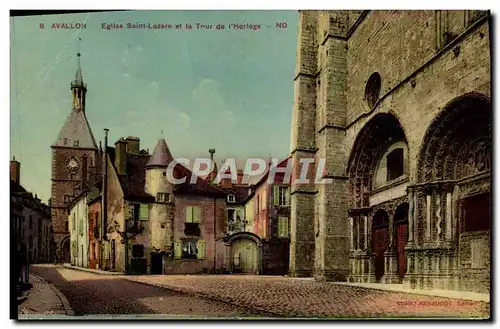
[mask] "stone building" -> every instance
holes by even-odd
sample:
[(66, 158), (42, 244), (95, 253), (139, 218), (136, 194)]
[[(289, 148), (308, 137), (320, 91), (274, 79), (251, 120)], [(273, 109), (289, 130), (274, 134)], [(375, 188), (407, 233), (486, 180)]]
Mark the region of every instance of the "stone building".
[[(231, 193), (236, 194), (240, 187), (240, 192), (235, 199), (236, 203), (242, 205), (241, 209), (246, 211), (240, 217), (245, 221), (237, 226), (237, 230), (229, 230), (223, 240), (226, 246), (226, 270), (233, 273), (238, 272), (271, 275), (282, 275), (288, 273), (289, 249), (289, 232), (290, 204), (289, 189), (290, 183), (285, 180), (285, 174), (281, 171), (285, 169), (290, 159), (288, 158), (274, 165), (270, 164), (266, 171), (255, 184), (250, 186), (243, 190), (241, 184), (237, 184), (231, 189), (227, 182), (221, 186), (228, 192), (228, 199)], [(232, 202), (228, 202), (228, 225), (236, 222), (229, 217), (234, 206)], [(238, 175), (238, 183), (241, 182), (240, 175)], [(274, 177), (269, 177), (273, 171)]]
[[(113, 147), (107, 147), (107, 167), (106, 199), (107, 219), (103, 222), (103, 217), (99, 208), (102, 204), (103, 193), (102, 182), (87, 191), (89, 222), (87, 233), (90, 237), (89, 253), (96, 256), (93, 265), (106, 270), (136, 274), (152, 274), (175, 273), (182, 274), (195, 273), (222, 268), (224, 263), (223, 246), (221, 242), (216, 242), (215, 236), (222, 236), (226, 230), (225, 215), (225, 194), (222, 190), (210, 185), (208, 181), (198, 178), (195, 184), (190, 184), (192, 172), (181, 164), (174, 165), (173, 176), (177, 179), (185, 179), (185, 183), (173, 184), (167, 180), (167, 168), (174, 160), (164, 139), (159, 140), (152, 154), (140, 149), (140, 141), (137, 137), (120, 138)], [(97, 238), (91, 241), (93, 232), (98, 235), (100, 224), (105, 226), (105, 235), (101, 241)]]
[(491, 146), (492, 142), (490, 21), (489, 12), (470, 10), (430, 11), (302, 11), (300, 15), (291, 147), (296, 178), (299, 174), (301, 158), (327, 159), (323, 177), (331, 180), (331, 184), (293, 183), (291, 194), (291, 227), (290, 272), (296, 276), (313, 276), (319, 280), (347, 280), (357, 282), (401, 283), (412, 289), (446, 289), (488, 292), (490, 284), (491, 174)]
[(52, 229), (50, 217), (50, 210), (49, 206), (45, 204), (35, 195), (25, 190), (20, 184), (20, 163), (14, 159), (10, 163), (10, 174), (11, 178), (10, 182), (11, 228), (11, 237), (13, 244), (14, 251), (26, 257), (26, 261), (30, 264), (41, 263), (48, 263), (53, 261), (54, 248), (53, 243)]
[(88, 267), (89, 253), (88, 214), (87, 195), (85, 191), (72, 200), (69, 205), (69, 221), (70, 243), (70, 257), (72, 265), (82, 267)]
[(55, 142), (51, 145), (52, 153), (52, 162), (51, 215), (55, 241), (57, 248), (57, 257), (59, 261), (70, 262), (70, 236), (68, 228), (68, 221), (67, 208), (72, 199), (78, 195), (88, 186), (98, 180), (100, 168), (97, 164), (101, 163), (100, 157), (101, 153), (97, 146), (86, 116), (86, 100), (87, 86), (83, 80), (80, 64), (80, 53), (78, 53), (78, 63), (75, 78), (71, 83), (72, 100), (72, 109), (61, 129)]

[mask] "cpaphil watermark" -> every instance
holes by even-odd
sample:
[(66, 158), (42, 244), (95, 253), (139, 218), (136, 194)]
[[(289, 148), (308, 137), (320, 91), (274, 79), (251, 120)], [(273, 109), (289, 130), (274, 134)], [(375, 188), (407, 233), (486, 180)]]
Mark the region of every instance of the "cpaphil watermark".
[[(294, 168), (294, 163), (290, 157), (281, 161), (277, 158), (272, 158), (270, 163), (263, 159), (259, 158), (250, 158), (246, 159), (243, 171), (238, 171), (235, 158), (227, 158), (216, 173), (213, 183), (218, 185), (223, 179), (228, 179), (234, 184), (248, 184), (253, 177), (260, 177), (267, 173), (267, 182), (272, 183), (276, 181), (279, 174), (280, 184), (290, 184), (293, 178), (294, 184), (307, 184), (311, 183), (311, 177), (315, 178), (313, 183), (318, 184), (329, 184), (333, 182), (333, 179), (324, 177), (326, 159), (305, 158), (301, 158), (297, 166), (300, 168)], [(179, 177), (175, 177), (174, 173), (176, 166), (180, 164), (187, 168), (190, 168), (190, 160), (185, 158), (175, 158), (169, 165), (166, 170), (166, 178), (172, 184), (183, 184), (185, 183), (196, 184), (199, 177), (206, 177), (212, 173), (215, 167), (215, 163), (209, 158), (198, 158), (194, 159), (191, 170), (193, 174), (188, 182), (187, 176)], [(316, 170), (312, 169), (312, 164), (316, 164)]]

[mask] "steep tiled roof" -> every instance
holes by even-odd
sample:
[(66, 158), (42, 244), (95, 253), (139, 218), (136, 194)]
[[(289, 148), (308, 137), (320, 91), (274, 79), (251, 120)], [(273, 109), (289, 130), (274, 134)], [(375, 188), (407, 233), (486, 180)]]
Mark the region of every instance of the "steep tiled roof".
[(146, 183), (145, 174), (146, 166), (150, 158), (150, 155), (145, 155), (127, 154), (126, 167), (126, 175), (120, 177), (120, 182), (124, 191), (125, 199), (129, 200), (140, 201), (154, 201), (154, 197), (149, 194), (145, 191), (145, 181)]
[[(274, 179), (272, 183), (273, 184), (283, 184), (283, 182), (285, 174), (283, 173), (278, 172), (274, 174)], [(256, 188), (266, 181), (268, 180), (269, 173), (270, 169), (269, 165), (264, 176), (256, 183), (254, 187)], [(291, 156), (290, 156), (279, 163), (278, 163), (277, 167), (282, 168), (286, 168), (288, 164), (288, 161), (291, 161)]]
[(214, 185), (210, 184), (210, 182), (200, 177), (196, 180), (196, 184), (191, 184), (190, 181), (193, 174), (189, 169), (185, 167), (181, 164), (177, 164), (174, 168), (173, 177), (177, 179), (187, 177), (184, 183), (174, 186), (174, 192), (180, 194), (192, 194), (209, 196), (218, 197), (225, 197), (226, 193)]
[(22, 193), (27, 192), (21, 185), (17, 183), (13, 180), (10, 180), (10, 192), (13, 193)]
[[(73, 109), (70, 113), (60, 131), (56, 141), (52, 146), (91, 148), (97, 149), (97, 145), (89, 124), (85, 114), (82, 110)], [(73, 143), (78, 140), (78, 147)]]
[(156, 166), (167, 167), (169, 163), (173, 160), (173, 158), (167, 145), (166, 141), (162, 137), (157, 143), (152, 155), (147, 164), (148, 168), (150, 166)]

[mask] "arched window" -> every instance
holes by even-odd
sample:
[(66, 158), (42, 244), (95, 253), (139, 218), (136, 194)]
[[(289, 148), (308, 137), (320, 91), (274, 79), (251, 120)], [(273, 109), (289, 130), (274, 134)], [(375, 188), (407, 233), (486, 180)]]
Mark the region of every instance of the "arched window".
[(378, 100), (380, 95), (381, 85), (381, 78), (379, 73), (375, 72), (369, 77), (365, 90), (365, 99), (369, 107), (369, 108), (373, 108)]
[(388, 154), (386, 158), (387, 162), (387, 181), (390, 181), (399, 177), (404, 174), (404, 152), (403, 148), (396, 148)]

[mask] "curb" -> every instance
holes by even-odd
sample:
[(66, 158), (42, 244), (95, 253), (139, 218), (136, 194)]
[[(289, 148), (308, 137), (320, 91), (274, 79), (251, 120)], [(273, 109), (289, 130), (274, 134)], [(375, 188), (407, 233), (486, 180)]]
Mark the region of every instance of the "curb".
[(97, 274), (102, 275), (107, 275), (114, 276), (125, 275), (124, 273), (118, 272), (111, 272), (99, 270), (90, 269), (81, 267), (74, 266), (69, 264), (63, 264), (63, 267), (70, 269), (76, 270), (84, 272)]
[(353, 284), (348, 283), (344, 282), (330, 282), (333, 284), (340, 286), (346, 286), (359, 288), (364, 289), (370, 289), (374, 290), (387, 292), (392, 293), (404, 293), (422, 296), (450, 299), (459, 300), (481, 302), (490, 304), (490, 298), (485, 299), (480, 297), (480, 298), (473, 297), (469, 296), (450, 296), (444, 293), (434, 293), (431, 289), (428, 294), (427, 292), (421, 290), (403, 289), (393, 289), (381, 287), (370, 287)]
[(228, 300), (223, 298), (211, 296), (210, 294), (203, 292), (188, 291), (181, 288), (173, 287), (166, 286), (161, 284), (138, 281), (125, 277), (121, 279), (128, 281), (149, 286), (156, 287), (162, 289), (173, 291), (186, 295), (205, 299), (225, 303), (244, 308), (248, 310), (256, 311), (262, 313), (266, 313), (275, 317), (284, 318), (288, 318), (303, 315), (297, 314), (288, 314), (276, 312), (271, 311), (257, 307), (235, 301)]
[(73, 316), (75, 313), (66, 297), (64, 295), (60, 290), (43, 278), (38, 275), (32, 273), (30, 274), (34, 276), (37, 278), (42, 282), (48, 285), (56, 294), (61, 301), (62, 304), (67, 316)]

